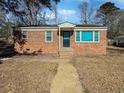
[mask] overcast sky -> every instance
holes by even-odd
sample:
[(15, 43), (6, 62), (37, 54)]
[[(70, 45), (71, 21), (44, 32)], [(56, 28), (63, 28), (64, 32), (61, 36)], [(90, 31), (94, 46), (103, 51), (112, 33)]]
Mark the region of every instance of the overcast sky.
[[(58, 13), (60, 18), (62, 22), (67, 21), (74, 23), (80, 23), (80, 17), (79, 10), (79, 6), (82, 2), (84, 0), (61, 0), (61, 1), (58, 5)], [(90, 5), (92, 2), (92, 5), (94, 9), (95, 12), (100, 6), (106, 2), (110, 1), (114, 3), (115, 3), (116, 6), (122, 9), (124, 9), (124, 0), (86, 0)], [(53, 18), (55, 17), (53, 16), (55, 15), (51, 14), (49, 15), (48, 16), (48, 17)]]

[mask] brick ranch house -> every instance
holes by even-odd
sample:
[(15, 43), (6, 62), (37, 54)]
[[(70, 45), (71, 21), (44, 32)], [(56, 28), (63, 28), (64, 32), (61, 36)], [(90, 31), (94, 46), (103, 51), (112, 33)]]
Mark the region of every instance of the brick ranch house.
[(19, 27), (14, 31), (15, 41), (15, 48), (18, 53), (32, 53), (53, 54), (59, 54), (64, 53), (66, 54), (70, 53), (73, 55), (106, 55), (106, 42), (107, 40), (106, 35), (107, 27), (105, 27), (97, 25), (77, 25), (67, 22), (56, 25), (51, 25), (37, 26), (23, 27)]

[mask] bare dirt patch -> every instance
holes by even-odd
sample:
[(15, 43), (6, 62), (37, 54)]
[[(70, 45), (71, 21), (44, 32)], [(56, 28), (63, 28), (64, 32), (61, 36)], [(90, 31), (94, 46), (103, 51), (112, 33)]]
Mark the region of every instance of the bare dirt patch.
[[(42, 60), (35, 59), (31, 57), (28, 58), (28, 56), (23, 56), (25, 57), (15, 57), (15, 58), (10, 60), (6, 62), (3, 62), (3, 64), (0, 64), (0, 93), (50, 93), (50, 88), (52, 81), (53, 80), (55, 75), (57, 71), (57, 63), (53, 63), (49, 62), (50, 60), (45, 61), (47, 62), (42, 62)], [(40, 59), (44, 59), (42, 58), (40, 57)]]
[(73, 61), (71, 62), (76, 68), (79, 75), (79, 77), (83, 87), (86, 87), (84, 88), (88, 91), (85, 93), (124, 93), (124, 52), (122, 51), (112, 50), (108, 50), (108, 52), (109, 52), (107, 56), (88, 57), (82, 57), (73, 59)]

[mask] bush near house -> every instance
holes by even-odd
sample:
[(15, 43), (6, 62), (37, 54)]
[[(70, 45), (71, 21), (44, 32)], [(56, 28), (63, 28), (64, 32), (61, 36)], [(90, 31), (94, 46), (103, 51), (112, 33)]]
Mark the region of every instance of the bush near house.
[(15, 51), (14, 46), (13, 44), (8, 44), (8, 42), (4, 40), (0, 40), (0, 57), (10, 57), (14, 55), (15, 55)]

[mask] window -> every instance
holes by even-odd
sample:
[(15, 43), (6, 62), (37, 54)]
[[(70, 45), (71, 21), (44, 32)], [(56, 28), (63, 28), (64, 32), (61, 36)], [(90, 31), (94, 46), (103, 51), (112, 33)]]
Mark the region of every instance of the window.
[(80, 32), (82, 33), (81, 36), (82, 36), (81, 41), (85, 41), (83, 42), (87, 41), (85, 42), (89, 41), (90, 42), (91, 41), (92, 43), (93, 39), (93, 32), (91, 31), (82, 31), (84, 32)]
[(98, 31), (76, 31), (75, 34), (75, 41), (78, 42), (99, 42), (99, 38), (100, 40), (99, 36), (100, 38), (99, 33)]
[(79, 42), (80, 42), (80, 31), (77, 31), (76, 34), (76, 41)]
[(29, 32), (25, 31), (20, 32), (22, 33), (22, 39), (28, 39), (28, 33)]
[(94, 34), (94, 38), (95, 42), (98, 42), (99, 40), (99, 36), (98, 31), (95, 31)]
[(48, 42), (52, 42), (52, 32), (51, 31), (47, 31), (46, 33), (45, 31), (45, 41)]

